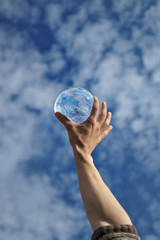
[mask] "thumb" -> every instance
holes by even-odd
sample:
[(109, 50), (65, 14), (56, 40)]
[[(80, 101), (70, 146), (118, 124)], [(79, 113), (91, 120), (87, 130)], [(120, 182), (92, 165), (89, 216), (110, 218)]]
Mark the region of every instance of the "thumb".
[(66, 116), (59, 112), (56, 112), (55, 115), (58, 120), (66, 127), (67, 127), (67, 125), (70, 121)]

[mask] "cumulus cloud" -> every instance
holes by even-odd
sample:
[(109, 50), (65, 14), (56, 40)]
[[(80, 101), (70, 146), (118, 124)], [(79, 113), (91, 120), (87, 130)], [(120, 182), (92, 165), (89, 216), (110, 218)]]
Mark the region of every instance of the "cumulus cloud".
[[(160, 149), (159, 142), (159, 120), (160, 116), (159, 105), (159, 83), (160, 79), (159, 64), (159, 15), (160, 5), (158, 1), (154, 3), (148, 0), (143, 3), (139, 1), (115, 1), (111, 4), (106, 1), (96, 1), (92, 4), (71, 1), (67, 4), (63, 0), (61, 4), (48, 1), (40, 1), (37, 5), (17, 0), (12, 7), (12, 0), (1, 1), (0, 14), (2, 18), (2, 22), (0, 30), (0, 107), (0, 160), (1, 164), (0, 173), (0, 187), (1, 191), (0, 200), (1, 213), (0, 224), (0, 233), (3, 239), (45, 239), (50, 240), (54, 235), (58, 239), (90, 238), (91, 230), (82, 206), (72, 151), (68, 141), (68, 137), (64, 127), (54, 118), (53, 104), (59, 92), (65, 88), (73, 85), (87, 88), (94, 95), (98, 96), (100, 102), (106, 100), (108, 111), (112, 111), (112, 118), (113, 132), (97, 148), (92, 155), (103, 177), (122, 204), (128, 211), (142, 237), (147, 240), (151, 239), (156, 240), (160, 236), (159, 227), (159, 171), (160, 167), (159, 160)], [(50, 44), (49, 48), (41, 45), (38, 41), (42, 39)], [(32, 33), (38, 33), (36, 41)], [(120, 191), (123, 187), (124, 192)]]
[[(16, 171), (9, 178), (8, 176), (6, 181), (1, 180), (1, 194), (0, 198), (1, 204), (1, 218), (0, 222), (1, 230), (1, 236), (4, 239), (8, 239), (12, 238), (16, 240), (20, 238), (26, 239), (28, 238), (51, 239), (53, 235), (59, 239), (64, 239), (65, 236), (68, 239), (74, 237), (84, 226), (84, 213), (80, 210), (75, 212), (74, 208), (66, 204), (64, 200), (59, 197), (59, 191), (55, 187), (50, 185), (50, 179), (45, 175), (42, 177), (34, 177), (34, 176), (29, 179), (27, 179)], [(77, 221), (77, 227), (75, 230), (74, 225)]]

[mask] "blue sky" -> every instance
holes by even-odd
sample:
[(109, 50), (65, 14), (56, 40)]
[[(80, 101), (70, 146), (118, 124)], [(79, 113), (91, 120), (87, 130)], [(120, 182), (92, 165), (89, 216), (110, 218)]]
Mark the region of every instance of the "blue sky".
[(5, 240), (55, 240), (90, 239), (92, 232), (82, 205), (72, 151), (65, 128), (60, 124), (54, 116), (53, 109), (54, 102), (59, 92), (68, 87), (73, 86), (83, 87), (99, 98), (100, 102), (107, 101), (108, 111), (112, 111), (112, 119), (113, 131), (97, 147), (92, 155), (96, 166), (100, 172), (102, 177), (130, 216), (142, 239), (147, 240), (158, 240), (160, 236), (160, 129), (159, 121), (160, 111), (160, 1), (148, 0), (117, 0), (67, 0), (61, 0), (57, 1), (45, 0), (34, 1), (30, 0), (1, 0), (0, 7), (0, 166), (0, 239)]

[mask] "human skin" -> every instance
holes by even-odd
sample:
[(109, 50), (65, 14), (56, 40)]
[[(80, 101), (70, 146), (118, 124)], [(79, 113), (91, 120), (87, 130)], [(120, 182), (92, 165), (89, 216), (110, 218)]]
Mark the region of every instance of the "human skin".
[(79, 184), (81, 195), (83, 201), (84, 207), (93, 231), (100, 227), (109, 225), (114, 224), (127, 224), (132, 225), (131, 219), (104, 182), (98, 171), (95, 166), (91, 154), (95, 148), (109, 133), (113, 128), (110, 124), (111, 118), (111, 112), (107, 113), (106, 104), (105, 102), (102, 102), (102, 107), (100, 113), (98, 117), (99, 107), (99, 101), (97, 97), (94, 97), (94, 101), (90, 116), (88, 118), (84, 123), (78, 124), (71, 121), (66, 117), (62, 114), (58, 112), (55, 113), (56, 118), (63, 124), (66, 129), (68, 133), (70, 143), (72, 147), (76, 166)]

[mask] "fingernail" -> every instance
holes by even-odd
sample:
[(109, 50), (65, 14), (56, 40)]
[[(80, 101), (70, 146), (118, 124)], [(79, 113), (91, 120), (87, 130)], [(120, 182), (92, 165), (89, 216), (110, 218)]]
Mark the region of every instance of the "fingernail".
[(94, 100), (97, 100), (97, 97), (95, 95)]
[(59, 114), (61, 113), (57, 112), (55, 113), (56, 117), (59, 117), (61, 115)]

